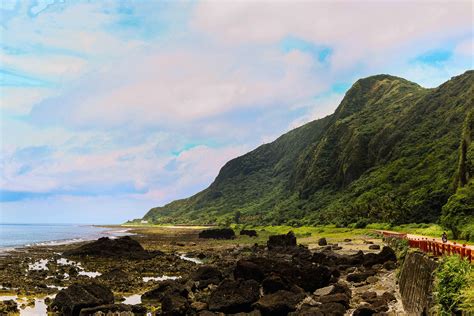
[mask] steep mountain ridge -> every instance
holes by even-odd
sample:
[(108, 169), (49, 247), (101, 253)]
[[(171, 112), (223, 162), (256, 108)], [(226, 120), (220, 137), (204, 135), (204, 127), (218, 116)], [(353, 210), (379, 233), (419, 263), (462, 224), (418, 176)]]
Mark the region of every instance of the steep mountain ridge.
[(404, 79), (388, 75), (378, 75), (358, 80), (347, 92), (334, 114), (304, 125), (283, 135), (273, 142), (262, 146), (225, 164), (212, 184), (206, 189), (187, 199), (175, 201), (164, 206), (151, 209), (143, 218), (155, 222), (180, 222), (211, 223), (231, 220), (236, 212), (241, 212), (240, 221), (246, 223), (268, 223), (275, 224), (288, 223), (303, 224), (336, 223), (344, 225), (359, 220), (400, 222), (436, 220), (440, 215), (442, 207), (454, 192), (454, 179), (458, 165), (459, 149), (463, 126), (467, 114), (474, 106), (474, 71), (468, 71), (433, 89), (426, 89)]

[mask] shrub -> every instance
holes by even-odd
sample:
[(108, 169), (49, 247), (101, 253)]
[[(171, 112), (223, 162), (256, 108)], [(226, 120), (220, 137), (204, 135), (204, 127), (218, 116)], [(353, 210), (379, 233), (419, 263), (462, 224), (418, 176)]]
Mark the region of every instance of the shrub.
[(394, 249), (397, 255), (398, 260), (399, 260), (402, 264), (404, 260), (409, 249), (409, 244), (407, 239), (393, 238), (386, 238), (385, 241), (388, 245)]
[(469, 280), (472, 268), (469, 262), (460, 258), (459, 256), (454, 255), (443, 258), (436, 272), (435, 295), (440, 315), (451, 315), (462, 310), (464, 302), (464, 295), (466, 295), (466, 291), (473, 291), (468, 289), (471, 285)]
[(474, 313), (474, 268), (471, 267), (471, 273), (469, 274), (467, 286), (461, 291), (461, 301), (462, 301), (460, 305), (461, 306), (461, 310), (467, 312), (467, 314)]
[(355, 227), (353, 228), (357, 228), (361, 229), (364, 228), (368, 225), (369, 221), (366, 219), (360, 219), (355, 223)]
[(366, 228), (377, 230), (388, 230), (392, 229), (392, 225), (389, 223), (371, 223), (366, 226)]

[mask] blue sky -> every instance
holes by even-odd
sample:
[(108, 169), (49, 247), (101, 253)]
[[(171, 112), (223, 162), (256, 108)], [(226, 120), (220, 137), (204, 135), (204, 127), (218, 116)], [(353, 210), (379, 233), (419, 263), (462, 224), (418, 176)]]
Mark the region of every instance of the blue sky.
[(0, 222), (115, 223), (142, 216), (149, 208), (191, 195), (209, 185), (225, 162), (277, 137), (281, 134), (306, 122), (332, 113), (351, 84), (360, 77), (383, 73), (401, 76), (427, 87), (435, 87), (453, 76), (473, 68), (472, 1), (431, 2), (313, 1), (298, 2), (273, 1), (129, 1), (11, 0), (1, 2), (0, 113), (1, 135)]

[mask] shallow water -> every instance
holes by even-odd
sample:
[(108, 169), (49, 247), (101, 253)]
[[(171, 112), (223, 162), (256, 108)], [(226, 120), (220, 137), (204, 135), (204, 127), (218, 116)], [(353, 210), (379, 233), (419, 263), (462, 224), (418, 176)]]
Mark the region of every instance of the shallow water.
[(164, 276), (154, 277), (143, 277), (143, 280), (144, 282), (155, 281), (174, 280), (182, 278), (180, 277), (182, 276), (170, 276), (162, 275)]
[(125, 297), (125, 300), (121, 303), (126, 304), (133, 305), (140, 304), (141, 302), (141, 295), (139, 294), (135, 294), (130, 296)]
[(203, 261), (197, 258), (189, 257), (184, 254), (180, 254), (178, 255), (180, 259), (185, 260), (198, 264), (203, 264)]
[[(40, 316), (47, 315), (47, 306), (44, 301), (44, 298), (35, 298), (35, 306), (33, 307), (27, 307), (23, 309), (20, 308), (21, 304), (26, 304), (27, 300), (23, 298), (18, 298), (18, 296), (14, 295), (7, 295), (3, 296), (0, 296), (0, 301), (7, 300), (13, 300), (17, 302), (20, 313), (21, 316)], [(49, 297), (53, 297), (55, 296), (51, 296)]]

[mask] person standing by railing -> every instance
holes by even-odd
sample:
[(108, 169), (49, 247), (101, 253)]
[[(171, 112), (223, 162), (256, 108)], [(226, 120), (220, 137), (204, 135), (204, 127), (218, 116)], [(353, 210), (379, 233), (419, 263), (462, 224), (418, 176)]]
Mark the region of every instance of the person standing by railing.
[(443, 243), (447, 243), (448, 240), (446, 232), (443, 232), (442, 236), (441, 237)]

